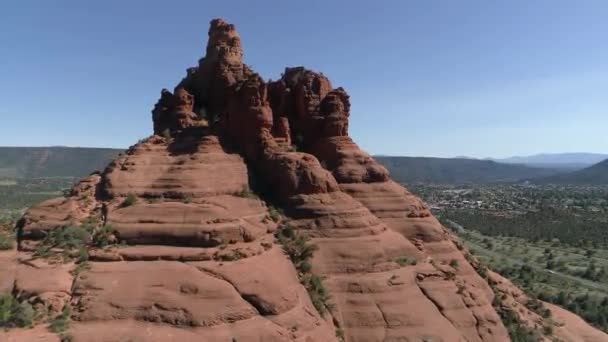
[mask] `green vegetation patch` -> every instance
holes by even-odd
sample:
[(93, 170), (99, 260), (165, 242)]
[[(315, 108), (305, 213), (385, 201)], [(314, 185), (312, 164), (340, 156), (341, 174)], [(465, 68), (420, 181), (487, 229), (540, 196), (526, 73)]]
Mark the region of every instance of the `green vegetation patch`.
[(592, 213), (577, 215), (574, 212), (545, 208), (538, 211), (510, 216), (502, 216), (481, 211), (463, 210), (453, 210), (442, 212), (444, 218), (454, 221), (470, 230), (476, 230), (488, 236), (510, 236), (522, 238), (532, 241), (549, 241), (556, 239), (562, 243), (577, 246), (584, 246), (587, 242), (596, 248), (600, 246), (608, 246), (608, 223), (604, 217)]
[(314, 306), (323, 317), (327, 311), (328, 303), (330, 296), (328, 292), (324, 286), (320, 277), (314, 274), (307, 273), (309, 274), (304, 274), (301, 278), (301, 282), (306, 288), (309, 294), (311, 300)]
[(0, 250), (9, 250), (13, 248), (15, 239), (14, 234), (11, 232), (5, 231), (0, 228)]
[(242, 189), (234, 195), (238, 196), (236, 197), (251, 198), (258, 198), (258, 197), (251, 189), (248, 185), (243, 185)]
[(134, 205), (137, 201), (137, 197), (133, 194), (129, 193), (127, 196), (124, 200), (121, 205), (121, 207), (128, 207)]
[[(494, 307), (500, 316), (510, 336), (512, 342), (536, 342), (540, 340), (540, 333), (528, 327), (522, 322), (521, 322), (516, 314), (511, 310), (504, 307), (501, 303), (500, 299), (495, 303)], [(495, 299), (499, 297), (496, 295)]]
[(15, 216), (21, 216), (22, 210), (35, 204), (48, 199), (62, 196), (64, 189), (71, 187), (73, 183), (78, 180), (73, 177), (68, 177), (64, 178), (49, 178), (27, 179), (15, 179), (10, 181), (5, 181), (5, 185), (0, 186), (0, 211), (14, 211)]
[(309, 242), (309, 237), (300, 233), (287, 225), (283, 225), (276, 233), (277, 240), (282, 245), (285, 252), (289, 257), (296, 268), (300, 281), (307, 290), (313, 304), (319, 313), (323, 316), (327, 310), (330, 297), (329, 293), (323, 284), (321, 277), (312, 273), (312, 269), (310, 261), (314, 253), (319, 247)]
[(0, 327), (7, 328), (11, 328), (18, 327), (22, 328), (31, 326), (34, 318), (34, 310), (30, 304), (26, 302), (19, 302), (16, 298), (9, 294), (0, 295)]
[(61, 250), (65, 257), (70, 257), (73, 251), (77, 251), (84, 247), (86, 243), (90, 240), (90, 231), (81, 226), (64, 226), (49, 231), (46, 237), (36, 248), (34, 255), (40, 257), (47, 257), (53, 254), (53, 249), (57, 249)]
[(278, 208), (273, 205), (269, 205), (268, 208), (269, 216), (271, 220), (275, 222), (279, 222), (284, 215), (284, 213), (282, 209), (280, 208)]
[[(525, 291), (530, 299), (526, 304), (526, 308), (549, 320), (551, 315), (549, 310), (543, 306), (541, 301), (549, 302), (560, 306), (578, 315), (591, 324), (604, 331), (608, 331), (608, 283), (605, 279), (608, 262), (606, 250), (598, 249), (580, 248), (564, 245), (556, 241), (550, 242), (543, 240), (534, 242), (514, 237), (486, 236), (475, 231), (467, 230), (459, 233), (469, 248), (477, 254), (477, 259), (484, 261), (479, 262), (469, 254), (464, 254), (482, 277), (486, 274), (484, 263), (494, 270), (510, 280)], [(510, 331), (521, 338), (526, 333), (516, 330)], [(550, 331), (553, 327), (547, 326), (543, 330)], [(505, 316), (508, 322), (509, 317)]]
[(318, 248), (317, 246), (309, 243), (309, 238), (305, 235), (300, 233), (287, 225), (284, 225), (278, 232), (276, 236), (284, 251), (288, 255), (295, 266), (300, 271), (313, 255)]
[(63, 334), (68, 329), (71, 310), (69, 305), (65, 305), (61, 313), (56, 317), (49, 322), (49, 330), (54, 333), (59, 334)]
[(111, 225), (103, 225), (103, 226), (93, 231), (92, 238), (92, 244), (97, 247), (102, 248), (114, 244), (116, 241), (114, 234), (114, 231)]
[(402, 267), (410, 265), (416, 265), (417, 263), (417, 259), (414, 257), (402, 256), (400, 256), (392, 260)]
[(61, 253), (65, 261), (76, 258), (78, 263), (84, 262), (88, 260), (87, 247), (94, 247), (103, 248), (111, 245), (116, 244), (117, 240), (114, 236), (114, 229), (109, 225), (100, 225), (96, 217), (91, 217), (83, 222), (81, 225), (65, 226), (50, 230), (45, 238), (38, 244), (34, 252), (34, 256), (46, 258)]

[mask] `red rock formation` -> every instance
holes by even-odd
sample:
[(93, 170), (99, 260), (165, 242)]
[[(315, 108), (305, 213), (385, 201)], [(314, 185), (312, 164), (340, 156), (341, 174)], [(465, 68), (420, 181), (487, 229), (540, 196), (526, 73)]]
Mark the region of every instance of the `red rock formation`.
[(228, 89), (236, 83), (244, 80), (252, 73), (250, 69), (242, 63), (243, 52), (241, 47), (240, 38), (233, 25), (227, 23), (221, 19), (215, 19), (210, 22), (209, 37), (205, 57), (201, 58), (197, 67), (189, 69), (187, 75), (178, 85), (194, 95), (196, 113), (214, 123), (225, 111), (227, 104), (226, 94)]
[[(242, 62), (242, 50), (235, 26), (219, 19), (212, 20), (206, 54), (171, 93), (164, 89), (153, 111), (154, 135), (133, 146), (99, 175), (92, 175), (75, 186), (69, 197), (47, 201), (28, 210), (19, 224), (19, 251), (0, 252), (0, 268), (1, 290), (19, 294), (20, 298), (47, 308), (54, 316), (64, 304), (71, 308), (69, 336), (75, 341), (411, 341), (506, 341), (509, 337), (492, 303), (496, 295), (507, 292), (479, 275), (474, 263), (419, 199), (391, 180), (386, 169), (356, 145), (348, 135), (350, 100), (344, 88), (333, 89), (327, 77), (301, 67), (287, 68), (279, 81), (267, 83)], [(46, 235), (58, 228), (92, 220), (94, 235), (107, 230), (109, 241), (119, 240), (126, 245), (105, 247), (87, 241), (88, 268), (58, 261), (58, 252), (43, 261), (33, 253)], [(288, 230), (287, 225), (311, 238), (317, 249), (306, 272), (295, 268), (272, 235), (279, 229)], [(605, 334), (577, 322), (575, 328), (558, 330), (561, 339), (608, 338)], [(310, 297), (302, 283), (312, 274), (319, 276), (332, 297), (326, 302)], [(268, 207), (264, 199), (283, 209), (287, 216), (277, 219), (277, 209)], [(533, 315), (524, 305), (512, 305), (523, 315)], [(24, 333), (18, 330), (0, 338), (9, 339)], [(450, 260), (458, 260), (459, 268), (450, 267)], [(41, 340), (50, 340), (57, 336), (45, 334)], [(329, 310), (324, 317), (317, 309)], [(63, 254), (70, 261), (76, 257)], [(46, 279), (42, 285), (34, 280)]]
[(288, 118), (284, 117), (278, 117), (274, 119), (273, 131), (273, 135), (275, 139), (279, 145), (283, 146), (283, 148), (287, 148), (291, 147), (292, 142), (291, 140), (291, 136)]
[(267, 89), (265, 83), (258, 74), (253, 74), (248, 78), (228, 89), (226, 96), (228, 103), (221, 118), (221, 122), (226, 134), (229, 136), (231, 141), (242, 150), (246, 157), (253, 160), (260, 158), (264, 150), (271, 147), (262, 146), (267, 135), (272, 140), (269, 133), (273, 125), (273, 120), (272, 113), (267, 98)]
[[(339, 119), (344, 129), (343, 134), (347, 134), (348, 111), (350, 106), (347, 95), (341, 88), (334, 91), (324, 106), (325, 111), (321, 114), (321, 102), (332, 90), (331, 82), (324, 76), (301, 67), (286, 68), (282, 78), (278, 81), (269, 84), (271, 105), (277, 116), (289, 117), (294, 134), (297, 138), (295, 142), (299, 143), (314, 141), (318, 138), (326, 135), (326, 124), (327, 116), (335, 113), (328, 113), (333, 109), (332, 105), (340, 106)], [(336, 101), (330, 103), (332, 98), (338, 96), (341, 104)]]
[(198, 126), (207, 126), (207, 121), (197, 116), (193, 111), (193, 96), (180, 86), (173, 94), (165, 89), (162, 90), (161, 97), (155, 106), (153, 113), (154, 134), (165, 134), (165, 131), (173, 132), (180, 131), (189, 127)]

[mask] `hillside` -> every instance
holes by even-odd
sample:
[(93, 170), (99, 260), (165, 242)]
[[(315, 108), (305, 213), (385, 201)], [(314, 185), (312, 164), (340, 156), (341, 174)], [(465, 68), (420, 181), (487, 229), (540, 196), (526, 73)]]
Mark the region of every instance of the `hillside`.
[(561, 172), (554, 169), (536, 168), (523, 165), (498, 163), (494, 161), (463, 158), (443, 158), (376, 156), (375, 158), (387, 168), (396, 181), (405, 184), (419, 182), (437, 183), (442, 184), (512, 182), (524, 179), (553, 175)]
[[(480, 183), (505, 182), (546, 176), (561, 173), (558, 169), (534, 167), (469, 158), (447, 158), (375, 156), (375, 159), (388, 168), (394, 178), (399, 182), (405, 183), (420, 182), (443, 183)], [(55, 147), (0, 147), (0, 178), (36, 178), (59, 177), (81, 177), (95, 171), (100, 171), (123, 150), (119, 149), (70, 147), (53, 146)]]
[(517, 156), (500, 159), (491, 159), (497, 162), (513, 164), (521, 164), (533, 167), (548, 168), (567, 170), (574, 171), (588, 167), (608, 158), (608, 154), (592, 153), (545, 153), (528, 156)]
[(561, 184), (584, 185), (608, 185), (608, 159), (603, 161), (589, 167), (576, 171), (547, 177), (532, 179), (532, 182), (542, 184)]
[(87, 175), (93, 171), (100, 171), (113, 159), (117, 157), (122, 150), (117, 149), (99, 148), (63, 147), (0, 147), (0, 178), (28, 178), (51, 177), (81, 177)]

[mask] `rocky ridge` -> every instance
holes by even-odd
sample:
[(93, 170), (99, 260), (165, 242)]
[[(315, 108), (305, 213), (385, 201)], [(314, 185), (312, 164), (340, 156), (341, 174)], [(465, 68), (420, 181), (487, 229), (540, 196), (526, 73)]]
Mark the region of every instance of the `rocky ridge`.
[[(497, 274), (488, 273), (433, 216), (421, 200), (390, 179), (388, 171), (358, 147), (348, 134), (350, 108), (349, 95), (322, 74), (301, 67), (287, 68), (278, 81), (265, 81), (244, 63), (240, 39), (233, 25), (215, 18), (210, 25), (206, 54), (172, 92), (164, 89), (152, 113), (154, 135), (137, 143), (104, 170), (80, 181), (66, 197), (46, 201), (28, 210), (18, 225), (18, 250), (0, 253), (0, 287), (54, 320), (66, 311), (70, 327), (53, 333), (41, 329), (45, 319), (38, 319), (36, 329), (8, 331), (3, 339), (107, 341), (508, 341), (510, 335), (501, 318), (506, 310), (544, 341), (555, 335), (563, 340), (589, 340), (607, 336), (579, 322), (574, 330), (564, 323), (549, 333), (543, 327), (553, 323), (527, 308), (528, 297)], [(76, 247), (63, 242), (73, 226), (80, 226), (87, 234)]]

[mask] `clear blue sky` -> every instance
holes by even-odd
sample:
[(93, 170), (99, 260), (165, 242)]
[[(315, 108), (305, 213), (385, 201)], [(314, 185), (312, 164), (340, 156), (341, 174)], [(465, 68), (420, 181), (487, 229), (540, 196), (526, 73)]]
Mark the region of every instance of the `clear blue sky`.
[(237, 25), (245, 51), (244, 59), (265, 77), (276, 79), (285, 66), (303, 65), (326, 73), (335, 85), (345, 87), (352, 97), (351, 134), (370, 153), (395, 155), (499, 157), (544, 152), (608, 152), (608, 1), (450, 1), (250, 1), (172, 1), (140, 0), (66, 1), (2, 1), (0, 5), (0, 111), (2, 130), (0, 145), (54, 145), (126, 147), (151, 133), (150, 110), (164, 87), (172, 88), (204, 53), (209, 20), (220, 16)]

